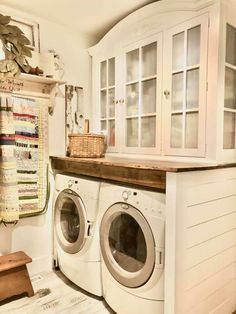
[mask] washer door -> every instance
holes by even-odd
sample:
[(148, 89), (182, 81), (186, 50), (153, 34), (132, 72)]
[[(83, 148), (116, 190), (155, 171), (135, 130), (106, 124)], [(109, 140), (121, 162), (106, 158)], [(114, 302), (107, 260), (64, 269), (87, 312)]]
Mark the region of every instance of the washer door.
[(100, 234), (101, 250), (106, 266), (114, 278), (121, 284), (127, 287), (134, 288), (144, 285), (148, 280), (153, 272), (155, 264), (155, 245), (153, 235), (148, 223), (142, 214), (134, 207), (125, 203), (117, 203), (110, 207), (106, 212), (102, 220)]
[(73, 254), (79, 252), (82, 248), (84, 244), (86, 236), (87, 224), (85, 209), (83, 204), (79, 196), (68, 189), (61, 192), (58, 196), (55, 205), (55, 224), (57, 239), (60, 245), (65, 252)]

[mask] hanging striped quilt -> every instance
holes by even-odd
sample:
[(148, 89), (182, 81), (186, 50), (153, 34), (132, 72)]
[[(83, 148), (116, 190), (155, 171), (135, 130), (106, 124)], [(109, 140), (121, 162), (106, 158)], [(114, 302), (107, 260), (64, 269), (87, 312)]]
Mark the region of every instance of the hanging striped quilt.
[[(11, 170), (14, 175), (12, 179), (16, 191), (14, 199), (15, 206), (10, 211), (3, 205), (1, 212), (0, 219), (8, 222), (19, 219), (21, 216), (37, 214), (44, 209), (47, 198), (47, 175), (48, 153), (47, 109), (48, 105), (47, 101), (43, 100), (12, 96), (10, 101), (12, 105), (5, 112), (4, 105), (2, 111), (5, 117), (9, 111), (11, 116), (9, 125), (10, 129), (0, 133), (7, 135), (8, 142), (6, 136), (2, 136), (4, 141), (3, 146), (7, 146), (11, 147), (11, 156), (5, 160), (4, 165), (3, 174)], [(6, 189), (3, 198), (10, 197), (10, 189)], [(8, 171), (5, 166), (11, 160)], [(10, 140), (12, 141), (10, 146)]]
[(12, 100), (10, 96), (0, 95), (0, 221), (11, 222), (19, 219), (19, 211), (18, 188), (18, 182), (16, 165), (15, 150), (15, 134), (13, 113)]

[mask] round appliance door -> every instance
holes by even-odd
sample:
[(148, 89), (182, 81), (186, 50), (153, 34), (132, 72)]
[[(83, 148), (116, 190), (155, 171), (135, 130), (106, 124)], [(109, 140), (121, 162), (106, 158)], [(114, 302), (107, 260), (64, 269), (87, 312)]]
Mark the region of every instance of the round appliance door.
[(153, 272), (155, 264), (155, 244), (152, 232), (144, 216), (140, 213), (138, 209), (126, 203), (116, 203), (107, 210), (101, 222), (100, 238), (102, 255), (108, 269), (112, 276), (121, 284), (127, 287), (134, 288), (144, 285), (149, 279)]
[(81, 250), (84, 245), (87, 227), (87, 223), (85, 209), (83, 204), (79, 196), (68, 189), (61, 191), (57, 198), (54, 209), (55, 213), (55, 225), (57, 238), (58, 242), (63, 250), (68, 253), (72, 254), (77, 253)]

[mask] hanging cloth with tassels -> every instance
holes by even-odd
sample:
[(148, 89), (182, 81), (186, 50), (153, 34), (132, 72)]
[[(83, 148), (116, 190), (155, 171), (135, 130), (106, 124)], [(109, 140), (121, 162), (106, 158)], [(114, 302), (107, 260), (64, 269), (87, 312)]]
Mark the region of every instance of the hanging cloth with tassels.
[(48, 164), (48, 129), (47, 112), (48, 104), (46, 100), (32, 99), (24, 97), (18, 97), (7, 94), (0, 94), (0, 187), (1, 191), (0, 200), (0, 221), (7, 223), (15, 222), (21, 217), (28, 215), (34, 215), (40, 213), (45, 209), (48, 199), (48, 182), (47, 178)]
[(15, 148), (15, 132), (13, 112), (12, 101), (12, 96), (0, 95), (0, 221), (9, 222), (17, 221), (19, 218), (19, 207), (18, 186), (17, 171), (16, 167)]

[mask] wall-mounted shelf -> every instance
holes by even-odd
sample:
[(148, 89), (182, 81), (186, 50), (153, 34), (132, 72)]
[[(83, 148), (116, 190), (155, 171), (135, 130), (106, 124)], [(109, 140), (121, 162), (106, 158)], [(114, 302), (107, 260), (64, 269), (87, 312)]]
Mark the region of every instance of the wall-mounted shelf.
[(66, 83), (65, 81), (56, 80), (56, 79), (33, 75), (27, 74), (22, 74), (17, 77), (10, 77), (0, 78), (0, 92), (11, 93), (15, 95), (40, 98), (45, 98), (49, 100), (49, 113), (52, 115), (55, 104), (55, 98), (57, 94), (58, 87)]
[(47, 77), (34, 75), (22, 73), (17, 79), (18, 79), (26, 81), (36, 82), (46, 84), (55, 84), (62, 85), (66, 83), (66, 81), (57, 80), (53, 78), (49, 78)]

